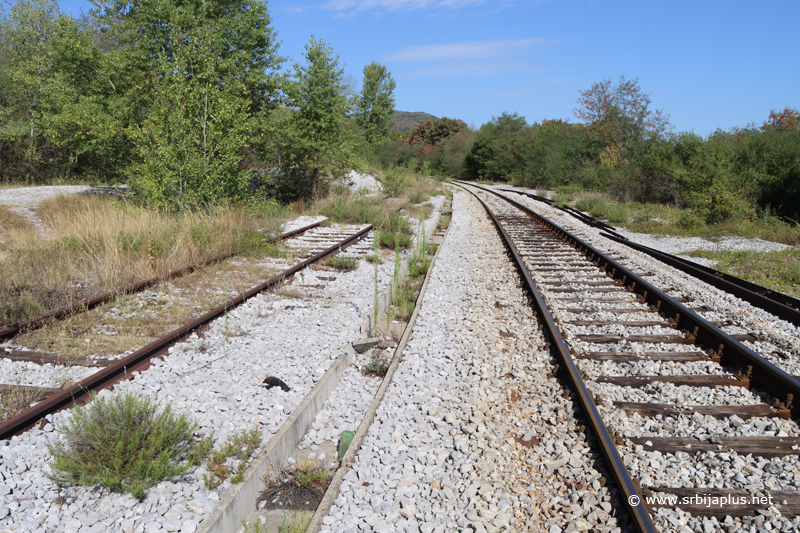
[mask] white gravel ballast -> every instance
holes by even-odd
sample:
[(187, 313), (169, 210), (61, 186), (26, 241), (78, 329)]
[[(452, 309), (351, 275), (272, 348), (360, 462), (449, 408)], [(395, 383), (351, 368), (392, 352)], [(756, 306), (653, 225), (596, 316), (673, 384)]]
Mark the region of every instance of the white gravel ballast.
[[(260, 294), (214, 322), (202, 339), (194, 336), (172, 348), (170, 356), (115, 388), (115, 392), (103, 391), (101, 397), (128, 391), (145, 393), (163, 407), (170, 402), (174, 413), (187, 413), (197, 421), (199, 437), (214, 434), (215, 447), (221, 446), (229, 436), (258, 428), (263, 432), (262, 448), (350, 343), (360, 338), (360, 326), (374, 299), (374, 265), (363, 260), (354, 272), (330, 272), (308, 269), (283, 291), (300, 297), (283, 297), (280, 292)], [(46, 445), (60, 437), (57, 428), (69, 413), (63, 412), (47, 417), (48, 423), (0, 444), (0, 532), (99, 533), (103, 532), (148, 533), (159, 531), (193, 533), (231, 486), (228, 480), (212, 491), (204, 485), (205, 468), (199, 467), (181, 479), (162, 482), (149, 489), (142, 501), (97, 487), (58, 486), (46, 477), (51, 459)], [(292, 388), (288, 393), (277, 387), (268, 390), (260, 385), (266, 376), (277, 376)], [(384, 289), (392, 276), (393, 262), (387, 261), (379, 267), (379, 291)]]

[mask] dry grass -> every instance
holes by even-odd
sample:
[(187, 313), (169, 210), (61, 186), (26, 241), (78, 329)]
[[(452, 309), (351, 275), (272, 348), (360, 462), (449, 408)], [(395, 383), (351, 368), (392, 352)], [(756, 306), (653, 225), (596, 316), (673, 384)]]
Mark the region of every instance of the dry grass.
[[(119, 354), (140, 348), (216, 307), (220, 306), (233, 297), (265, 281), (273, 275), (279, 273), (279, 269), (257, 259), (240, 257), (209, 266), (168, 282), (163, 282), (140, 293), (121, 296), (106, 304), (85, 313), (79, 313), (53, 323), (49, 327), (32, 330), (17, 336), (17, 342), (32, 349), (59, 353), (67, 357), (85, 356), (91, 354)], [(241, 333), (231, 328), (228, 335), (233, 336)]]
[(26, 218), (20, 214), (4, 206), (0, 206), (0, 254), (7, 255), (5, 252), (14, 246), (23, 243), (30, 242), (38, 238), (38, 232), (35, 226)]
[(275, 251), (275, 247), (262, 242), (262, 236), (256, 229), (277, 230), (285, 210), (277, 208), (248, 209), (240, 206), (222, 206), (209, 212), (197, 212), (173, 215), (95, 196), (73, 195), (56, 198), (42, 203), (39, 212), (49, 230), (48, 237), (41, 237), (12, 216), (1, 217), (21, 228), (4, 240), (5, 255), (0, 261), (0, 268), (4, 273), (0, 285), (0, 325), (10, 324), (33, 317), (83, 298), (118, 289), (128, 284), (160, 275), (216, 255), (235, 250), (246, 256), (259, 256)]
[(33, 387), (17, 387), (12, 385), (0, 388), (0, 421), (5, 421), (21, 413), (29, 408), (32, 404), (40, 402), (47, 396), (46, 390)]

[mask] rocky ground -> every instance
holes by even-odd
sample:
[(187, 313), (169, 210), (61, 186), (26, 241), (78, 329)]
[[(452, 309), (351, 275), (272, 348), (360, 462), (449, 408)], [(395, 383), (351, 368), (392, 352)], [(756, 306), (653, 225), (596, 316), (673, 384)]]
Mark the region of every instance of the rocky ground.
[(464, 193), (456, 193), (450, 230), (439, 254), (412, 337), (377, 416), (331, 510), (322, 531), (550, 531), (619, 531), (614, 489), (606, 488), (601, 463), (592, 453), (573, 416), (572, 403), (559, 383), (549, 375), (552, 363), (520, 290), (516, 272), (505, 256), (498, 237), (477, 202)]

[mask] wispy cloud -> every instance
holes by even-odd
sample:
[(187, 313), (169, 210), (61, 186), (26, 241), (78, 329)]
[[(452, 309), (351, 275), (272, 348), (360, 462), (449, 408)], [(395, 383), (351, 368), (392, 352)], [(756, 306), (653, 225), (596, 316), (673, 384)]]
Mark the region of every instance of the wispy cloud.
[(438, 44), (407, 46), (396, 51), (382, 60), (397, 63), (421, 63), (426, 65), (417, 69), (398, 74), (398, 78), (440, 78), (463, 77), (488, 77), (511, 74), (534, 74), (542, 71), (533, 65), (528, 55), (534, 46), (546, 42), (542, 39), (532, 38), (524, 39), (508, 39), (481, 41), (472, 41)]
[(450, 61), (501, 58), (517, 54), (527, 50), (535, 44), (545, 42), (541, 39), (531, 38), (527, 39), (513, 39), (482, 41), (476, 41), (452, 43), (427, 45), (416, 45), (405, 47), (387, 57), (387, 61), (409, 62)]
[(463, 77), (491, 77), (510, 74), (535, 74), (540, 70), (527, 63), (521, 62), (484, 62), (464, 62), (450, 63), (422, 68), (411, 72), (398, 74), (397, 78), (440, 78)]

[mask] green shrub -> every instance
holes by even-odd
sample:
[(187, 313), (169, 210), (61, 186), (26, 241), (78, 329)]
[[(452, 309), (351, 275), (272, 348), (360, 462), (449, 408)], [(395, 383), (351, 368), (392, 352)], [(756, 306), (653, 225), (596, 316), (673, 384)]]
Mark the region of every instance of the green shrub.
[(411, 236), (407, 234), (399, 232), (394, 233), (381, 231), (377, 235), (376, 239), (382, 248), (388, 248), (392, 249), (398, 247), (406, 249), (411, 246)]
[(407, 180), (404, 169), (396, 167), (392, 167), (385, 171), (383, 176), (378, 176), (377, 179), (382, 186), (385, 193), (392, 197), (400, 196), (405, 189)]
[(582, 191), (581, 187), (574, 185), (564, 185), (556, 187), (555, 193), (559, 195), (573, 195), (581, 192)]
[(705, 222), (704, 218), (694, 211), (690, 210), (686, 210), (681, 215), (677, 222), (677, 226), (682, 229), (691, 231), (700, 229), (705, 226)]
[(108, 400), (94, 395), (90, 404), (74, 409), (69, 419), (57, 428), (62, 432), (64, 440), (47, 446), (54, 460), (49, 478), (58, 483), (75, 483), (83, 485), (102, 485), (113, 490), (130, 492), (135, 498), (142, 499), (147, 488), (166, 478), (185, 474), (195, 461), (189, 457), (195, 444), (191, 435), (197, 425), (185, 415), (176, 418), (172, 413), (170, 404), (160, 412), (148, 397), (127, 393)]
[(606, 218), (612, 223), (618, 224), (622, 224), (627, 223), (630, 215), (628, 209), (624, 206), (616, 204), (608, 207), (605, 214)]
[(358, 268), (358, 260), (353, 258), (343, 258), (338, 256), (334, 256), (327, 259), (327, 264), (333, 268), (343, 271), (350, 271), (354, 270)]
[(430, 199), (430, 195), (426, 194), (423, 190), (415, 189), (408, 194), (408, 199), (411, 204), (417, 205), (427, 201)]

